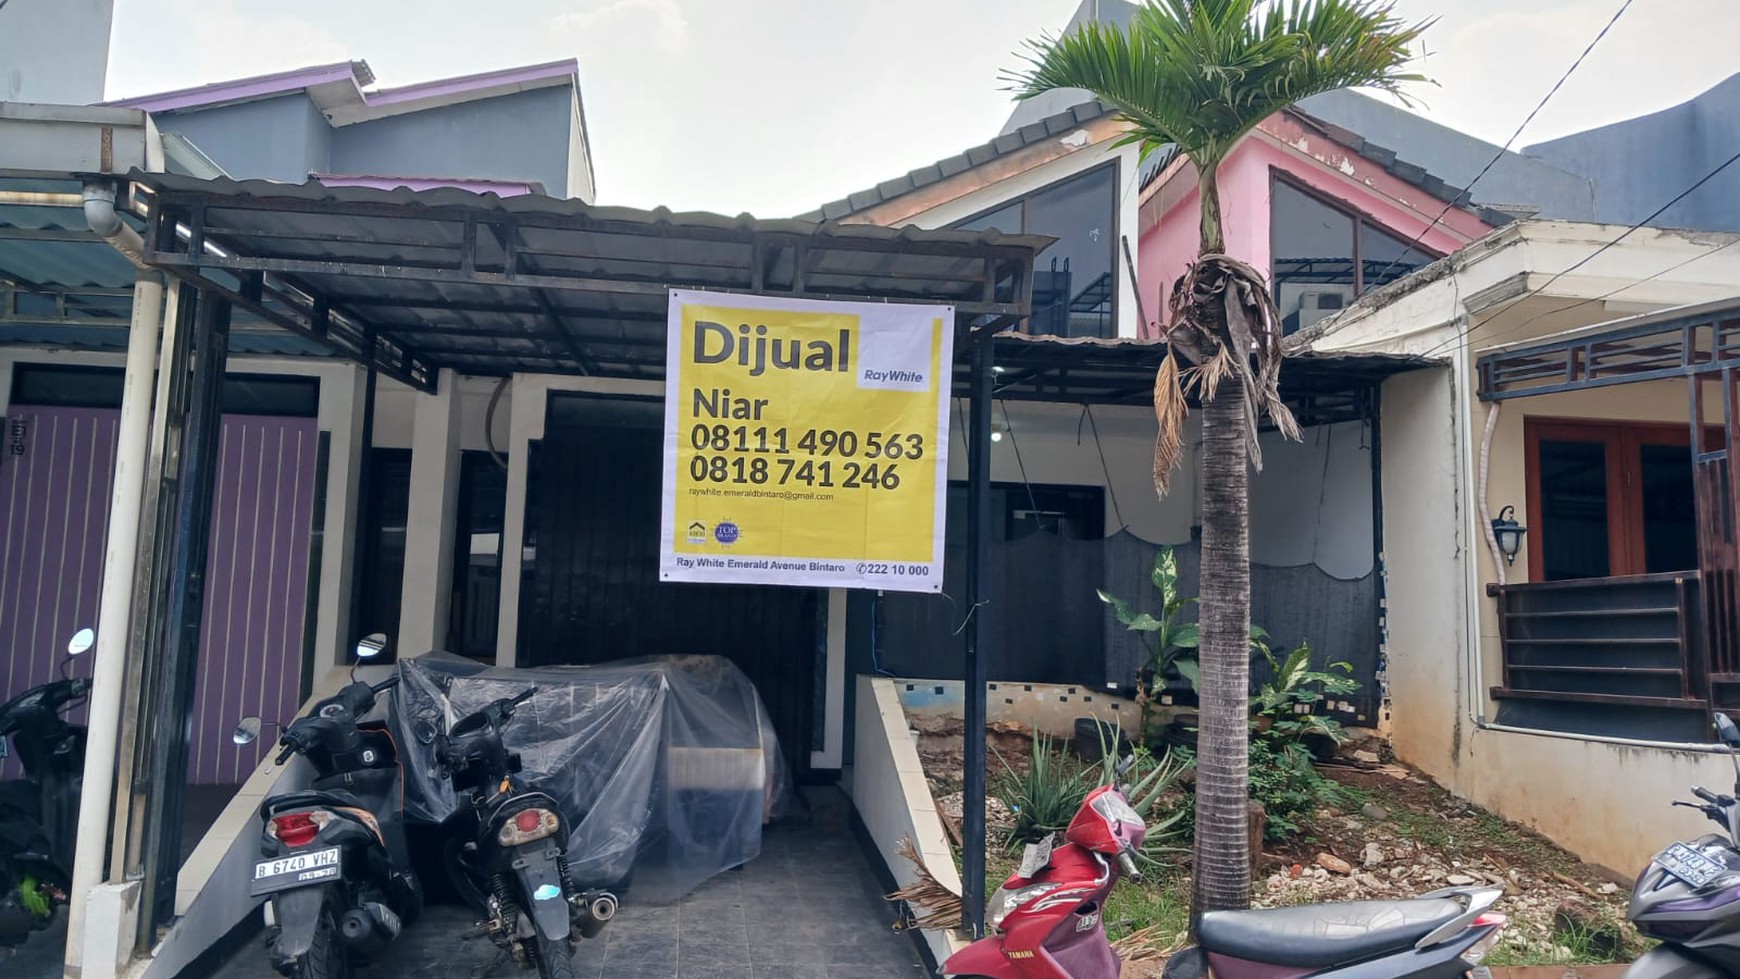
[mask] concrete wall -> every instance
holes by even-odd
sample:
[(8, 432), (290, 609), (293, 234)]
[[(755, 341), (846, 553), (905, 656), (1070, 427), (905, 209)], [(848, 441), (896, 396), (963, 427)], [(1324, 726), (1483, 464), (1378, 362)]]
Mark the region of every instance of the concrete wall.
[[(959, 894), (963, 889), (941, 818), (937, 811), (893, 680), (859, 675), (856, 690), (855, 762), (845, 788), (892, 877), (901, 888), (917, 880), (916, 867), (896, 849), (903, 838), (909, 840), (937, 882)], [(955, 933), (926, 929), (921, 933), (938, 964), (965, 942)]]
[[(1184, 455), (1166, 498), (1156, 496), (1151, 478), (1155, 422), (1152, 410), (1114, 406), (1092, 408), (1090, 418), (1079, 405), (1000, 401), (993, 413), (994, 422), (1007, 425), (1007, 435), (992, 447), (992, 481), (1107, 486), (1105, 524), (1108, 534), (1123, 528), (1152, 543), (1179, 544), (1189, 541), (1200, 511), (1199, 484), (1200, 426), (1195, 416), (1187, 422)], [(1306, 429), (1303, 442), (1291, 442), (1272, 432), (1261, 437), (1266, 467), (1251, 479), (1252, 561), (1277, 567), (1313, 563), (1337, 578), (1362, 577), (1372, 567), (1371, 480), (1369, 441), (1360, 422)], [(951, 426), (950, 479), (966, 479), (966, 451), (959, 421)]]
[(539, 181), (550, 196), (570, 196), (569, 163), (574, 96), (569, 88), (540, 89), (384, 118), (333, 129), (329, 171), (342, 174), (373, 174)]
[(1382, 390), (1383, 482), (1388, 641), (1387, 656), (1392, 741), (1397, 755), (1444, 781), (1453, 775), (1466, 718), (1462, 693), (1465, 638), (1462, 525), (1453, 380), (1449, 369), (1435, 369), (1401, 375), (1386, 382)]
[[(1721, 164), (1740, 142), (1740, 76), (1736, 74), (1688, 102), (1654, 113), (1525, 148), (1524, 152), (1556, 166), (1591, 178), (1594, 190), (1594, 220), (1627, 224), (1638, 222)], [(1740, 231), (1740, 174), (1726, 170), (1650, 222), (1653, 226), (1705, 230)]]
[(265, 179), (296, 184), (304, 183), (310, 174), (328, 169), (333, 129), (315, 104), (304, 93), (296, 92), (272, 99), (191, 111), (157, 114), (159, 130), (178, 133), (192, 141), (218, 166), (235, 179)]
[(113, 0), (9, 0), (0, 11), (0, 102), (14, 101), (66, 105), (89, 105), (103, 100), (113, 15)]

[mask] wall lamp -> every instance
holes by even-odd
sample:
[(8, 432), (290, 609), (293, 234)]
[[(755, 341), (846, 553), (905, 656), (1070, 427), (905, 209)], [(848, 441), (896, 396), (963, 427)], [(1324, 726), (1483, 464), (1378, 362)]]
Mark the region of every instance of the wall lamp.
[(1514, 506), (1506, 505), (1500, 512), (1498, 516), (1491, 521), (1491, 527), (1499, 549), (1504, 555), (1507, 565), (1513, 564), (1520, 549), (1523, 536), (1528, 530), (1514, 519)]

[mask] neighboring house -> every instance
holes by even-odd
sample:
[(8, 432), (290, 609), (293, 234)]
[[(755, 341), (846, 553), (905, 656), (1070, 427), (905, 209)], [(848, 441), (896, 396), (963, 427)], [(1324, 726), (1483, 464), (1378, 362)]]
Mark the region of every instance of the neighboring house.
[[(424, 649), (439, 646), (490, 660), (496, 655), (498, 558), (506, 484), (481, 423), (493, 387), (466, 379), (459, 385), (474, 417), (457, 439), (463, 500), (452, 578), (436, 578), (409, 530), (416, 394), (391, 380), (380, 383), (367, 454), (367, 491), (356, 509), (347, 504), (363, 468), (362, 373), (320, 345), (239, 313), (232, 332), (212, 554), (214, 585), (207, 602), (190, 780), (215, 786), (235, 785), (252, 770), (258, 751), (234, 747), (223, 733), (245, 713), (287, 720), (319, 676), (314, 666), (342, 643), (354, 584), (357, 622)], [(0, 635), (0, 701), (52, 676), (71, 630), (95, 623), (134, 269), (111, 249), (82, 246), (92, 238), (77, 207), (42, 207), (11, 211), (11, 256), (0, 268), (0, 395), (11, 449), (0, 461), (0, 619), (26, 625)], [(347, 62), (120, 100), (100, 110), (143, 109), (156, 126), (165, 170), (203, 178), (228, 177), (418, 190), (444, 186), (507, 197), (534, 194), (591, 201), (594, 188), (575, 62), (567, 61), (381, 89), (365, 62)]]
[[(1291, 340), (1298, 352), (1379, 352), (1425, 356), (1443, 365), (1385, 383), (1386, 443), (1399, 465), (1384, 468), (1390, 687), (1396, 754), (1472, 800), (1536, 828), (1585, 858), (1629, 876), (1665, 841), (1697, 832), (1700, 821), (1668, 806), (1692, 784), (1727, 784), (1728, 762), (1711, 751), (1710, 709), (1740, 709), (1734, 547), (1734, 400), (1722, 394), (1735, 383), (1734, 336), (1740, 325), (1740, 235), (1643, 229), (1618, 242), (1624, 226), (1526, 220), (1506, 227), (1406, 279), (1378, 290)], [(1511, 517), (1526, 528), (1513, 558), (1503, 556), (1492, 520)]]
[[(1508, 215), (1486, 208), (1459, 206), (1466, 193), (1398, 152), (1384, 149), (1358, 134), (1290, 108), (1262, 123), (1223, 163), (1219, 179), (1228, 253), (1267, 274), (1287, 335), (1350, 305), (1357, 296), (1402, 277), (1511, 220)], [(1144, 300), (1163, 326), (1172, 286), (1197, 253), (1200, 240), (1198, 170), (1186, 157), (1176, 157), (1149, 182), (1142, 194), (1141, 269)]]

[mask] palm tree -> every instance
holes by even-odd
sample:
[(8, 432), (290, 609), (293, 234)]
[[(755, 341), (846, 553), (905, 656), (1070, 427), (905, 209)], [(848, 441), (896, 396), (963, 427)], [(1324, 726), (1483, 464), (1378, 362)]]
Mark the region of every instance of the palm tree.
[(1155, 490), (1162, 495), (1180, 455), (1187, 390), (1203, 404), (1201, 475), (1200, 719), (1192, 920), (1206, 911), (1249, 907), (1248, 781), (1249, 585), (1247, 465), (1262, 466), (1257, 437), (1261, 412), (1286, 436), (1299, 438), (1298, 425), (1279, 395), (1281, 320), (1261, 273), (1225, 253), (1216, 170), (1241, 140), (1266, 118), (1309, 96), (1356, 85), (1392, 91), (1423, 76), (1405, 73), (1410, 47), (1429, 24), (1406, 25), (1393, 14), (1393, 0), (1147, 0), (1126, 29), (1090, 21), (1066, 36), (1029, 42), (1028, 68), (1005, 75), (1022, 100), (1059, 88), (1085, 89), (1116, 110), (1130, 129), (1118, 144), (1139, 143), (1143, 157), (1170, 144), (1198, 170), (1201, 211), (1200, 253), (1171, 291), (1168, 341), (1193, 364), (1181, 372), (1173, 355), (1166, 357), (1156, 379), (1155, 402), (1159, 425), (1154, 464)]

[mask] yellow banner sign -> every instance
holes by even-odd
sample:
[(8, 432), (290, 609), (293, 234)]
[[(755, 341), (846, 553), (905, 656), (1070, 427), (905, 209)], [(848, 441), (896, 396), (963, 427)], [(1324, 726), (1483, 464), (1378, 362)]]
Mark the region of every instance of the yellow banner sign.
[(661, 572), (663, 580), (867, 588), (938, 593), (942, 586), (953, 309), (949, 307), (816, 301), (672, 290), (669, 303)]

